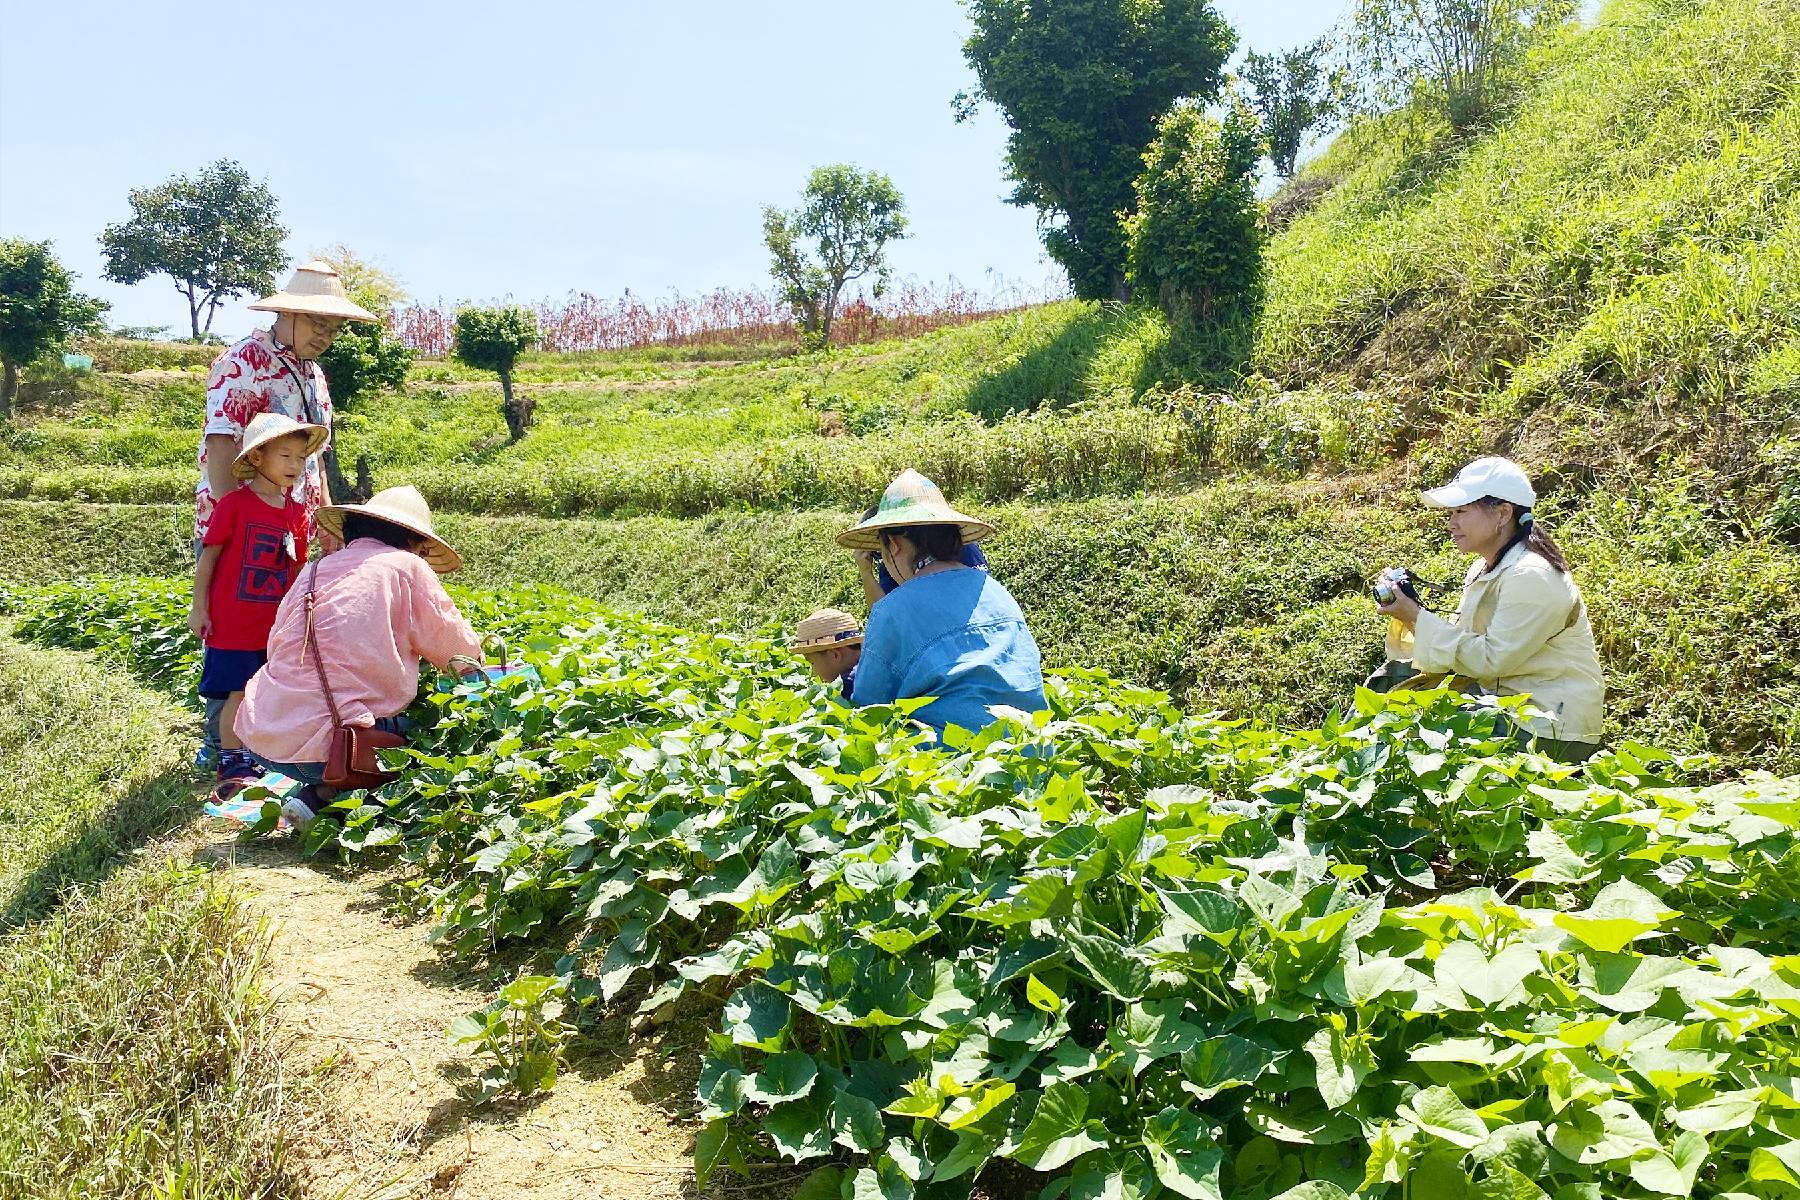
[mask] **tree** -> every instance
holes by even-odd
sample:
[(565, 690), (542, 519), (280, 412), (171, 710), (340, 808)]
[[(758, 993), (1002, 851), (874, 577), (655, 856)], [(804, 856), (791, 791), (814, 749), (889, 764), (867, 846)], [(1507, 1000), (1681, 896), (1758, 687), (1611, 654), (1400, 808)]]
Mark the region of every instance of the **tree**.
[(1453, 130), (1462, 131), (1485, 122), (1503, 97), (1507, 79), (1534, 41), (1570, 20), (1577, 8), (1576, 0), (1356, 0), (1351, 17), (1350, 51), (1368, 107), (1390, 108), (1420, 94), (1439, 107)]
[(881, 295), (890, 277), (884, 251), (887, 243), (904, 237), (907, 226), (902, 195), (888, 177), (878, 172), (863, 173), (848, 163), (815, 168), (803, 190), (801, 207), (787, 212), (766, 205), (763, 210), (763, 234), (782, 301), (793, 311), (805, 344), (813, 348), (827, 345), (841, 292), (848, 282), (873, 274), (875, 295)]
[(324, 260), (336, 270), (349, 298), (386, 322), (397, 309), (408, 301), (409, 296), (401, 282), (378, 263), (363, 258), (345, 244), (337, 243), (316, 253), (311, 257)]
[(1248, 53), (1240, 74), (1249, 91), (1249, 102), (1258, 117), (1270, 160), (1281, 179), (1292, 178), (1305, 135), (1334, 116), (1341, 83), (1341, 73), (1328, 71), (1325, 64), (1330, 48), (1330, 38), (1320, 38), (1309, 44), (1277, 54)]
[(1258, 120), (1247, 108), (1234, 104), (1222, 122), (1210, 119), (1196, 102), (1178, 104), (1159, 122), (1157, 136), (1143, 158), (1143, 171), (1135, 185), (1137, 210), (1126, 222), (1131, 285), (1140, 294), (1154, 294), (1173, 321), (1189, 326), (1221, 323), (1252, 310), (1261, 296), (1262, 278), (1260, 211), (1256, 202), (1256, 168), (1263, 152)]
[(108, 303), (73, 291), (73, 276), (52, 256), (50, 243), (8, 238), (0, 239), (0, 384), (0, 420), (8, 419), (18, 390), (20, 369), (61, 347), (78, 334), (99, 331)]
[(530, 310), (518, 305), (505, 305), (492, 308), (463, 308), (456, 314), (454, 356), (459, 361), (476, 369), (497, 371), (503, 390), (503, 412), (512, 442), (521, 441), (529, 425), (536, 401), (522, 396), (514, 399), (511, 376), (518, 354), (536, 344), (538, 333), (535, 316)]
[(1208, 0), (967, 0), (974, 25), (963, 52), (978, 76), (978, 91), (956, 97), (958, 120), (967, 118), (981, 99), (997, 105), (1010, 128), (1006, 163), (1008, 177), (1016, 183), (1010, 203), (1038, 208), (1047, 252), (1066, 269), (1078, 297), (1128, 299), (1123, 218), (1136, 204), (1132, 185), (1160, 117), (1179, 97), (1216, 98), (1236, 35)]
[(290, 261), (281, 248), (288, 231), (280, 224), (277, 201), (266, 185), (252, 179), (241, 165), (222, 158), (192, 177), (177, 176), (158, 186), (130, 191), (131, 219), (105, 228), (100, 239), (106, 263), (105, 278), (130, 285), (156, 274), (169, 275), (188, 303), (192, 336), (196, 341), (209, 332), (219, 305), (238, 295), (272, 293), (276, 274)]
[(359, 398), (379, 390), (395, 390), (403, 386), (413, 359), (413, 351), (392, 335), (387, 324), (397, 308), (409, 299), (403, 287), (390, 273), (340, 243), (313, 255), (329, 263), (338, 273), (349, 298), (381, 319), (376, 323), (354, 322), (347, 324), (319, 360), (325, 372), (335, 402), (346, 408)]

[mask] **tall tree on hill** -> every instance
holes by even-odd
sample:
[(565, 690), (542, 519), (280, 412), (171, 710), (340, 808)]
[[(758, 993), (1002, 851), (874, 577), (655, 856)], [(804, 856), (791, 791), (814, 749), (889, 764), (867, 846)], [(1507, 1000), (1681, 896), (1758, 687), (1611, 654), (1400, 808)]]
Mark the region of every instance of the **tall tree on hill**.
[(1235, 33), (1207, 0), (966, 0), (974, 26), (963, 53), (977, 74), (978, 90), (955, 97), (958, 120), (969, 117), (980, 100), (997, 105), (1012, 131), (1008, 139), (1007, 174), (1016, 183), (1010, 202), (1039, 209), (1044, 243), (1052, 258), (1066, 269), (1078, 297), (1128, 299), (1124, 218), (1136, 208), (1133, 185), (1160, 118), (1178, 98), (1215, 99), (1223, 79), (1223, 66), (1235, 45)]
[(219, 306), (235, 296), (273, 292), (276, 274), (290, 261), (281, 246), (288, 232), (280, 223), (277, 200), (265, 183), (254, 180), (240, 164), (222, 158), (193, 176), (176, 176), (155, 187), (132, 190), (128, 195), (133, 214), (127, 221), (107, 226), (100, 239), (106, 263), (105, 278), (130, 285), (156, 274), (169, 275), (188, 303), (192, 338), (208, 333)]
[(783, 301), (794, 314), (805, 345), (818, 348), (827, 345), (842, 290), (849, 282), (872, 274), (877, 297), (885, 290), (890, 270), (884, 253), (887, 243), (904, 237), (907, 226), (903, 197), (889, 178), (880, 172), (863, 172), (848, 163), (815, 168), (804, 187), (801, 206), (788, 212), (768, 205), (763, 208), (764, 242), (772, 257), (772, 269)]
[(99, 330), (106, 302), (74, 292), (72, 275), (52, 256), (50, 243), (7, 238), (0, 240), (0, 388), (0, 420), (8, 420), (17, 393), (21, 369), (63, 345), (74, 335)]
[(521, 441), (530, 424), (536, 400), (523, 396), (514, 397), (512, 372), (519, 354), (537, 344), (539, 333), (535, 316), (530, 310), (518, 305), (503, 305), (491, 308), (463, 308), (456, 314), (454, 354), (457, 360), (476, 369), (494, 371), (499, 375), (503, 392), (503, 413), (512, 442)]
[(1326, 62), (1331, 40), (1323, 37), (1311, 43), (1276, 54), (1248, 53), (1240, 74), (1248, 90), (1249, 103), (1259, 120), (1270, 160), (1281, 179), (1291, 178), (1295, 172), (1298, 155), (1307, 134), (1334, 116), (1341, 83), (1338, 73), (1327, 70)]
[(1390, 108), (1418, 97), (1437, 104), (1453, 130), (1462, 131), (1485, 123), (1504, 97), (1507, 81), (1533, 43), (1570, 20), (1578, 9), (1577, 0), (1355, 0), (1350, 21), (1350, 54), (1355, 65), (1365, 108)]

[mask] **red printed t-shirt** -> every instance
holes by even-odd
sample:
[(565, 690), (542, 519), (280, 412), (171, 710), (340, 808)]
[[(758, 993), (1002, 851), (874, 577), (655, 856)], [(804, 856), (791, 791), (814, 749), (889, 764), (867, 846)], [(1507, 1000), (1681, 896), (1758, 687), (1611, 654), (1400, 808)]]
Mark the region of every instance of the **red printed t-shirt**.
[[(223, 547), (212, 577), (209, 593), (210, 631), (205, 643), (216, 650), (265, 650), (280, 602), (292, 585), (306, 553), (309, 530), (306, 506), (285, 495), (282, 508), (275, 508), (248, 487), (241, 487), (218, 501), (204, 535), (203, 545)], [(297, 559), (288, 554), (286, 539), (290, 534)]]

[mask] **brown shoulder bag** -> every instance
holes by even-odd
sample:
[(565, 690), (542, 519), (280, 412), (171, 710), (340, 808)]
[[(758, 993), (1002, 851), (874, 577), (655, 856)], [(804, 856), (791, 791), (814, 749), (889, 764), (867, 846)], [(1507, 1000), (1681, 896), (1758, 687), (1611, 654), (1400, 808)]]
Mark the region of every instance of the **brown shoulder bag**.
[(310, 567), (304, 601), (306, 620), (304, 652), (312, 658), (332, 720), (332, 731), (323, 770), (323, 786), (339, 790), (371, 789), (392, 781), (398, 774), (381, 768), (377, 755), (378, 750), (405, 747), (405, 736), (369, 727), (346, 725), (342, 720), (320, 654), (314, 624), (315, 590), (318, 561)]

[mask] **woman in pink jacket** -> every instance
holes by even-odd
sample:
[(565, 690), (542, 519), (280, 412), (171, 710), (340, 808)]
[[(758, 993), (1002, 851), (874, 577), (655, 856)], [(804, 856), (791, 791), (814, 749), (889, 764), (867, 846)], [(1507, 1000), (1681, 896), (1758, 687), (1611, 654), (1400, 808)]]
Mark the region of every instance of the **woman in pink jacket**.
[(430, 510), (416, 488), (405, 486), (381, 491), (367, 503), (322, 507), (314, 518), (320, 530), (342, 539), (344, 547), (307, 565), (281, 603), (268, 644), (268, 663), (248, 681), (234, 727), (245, 748), (264, 766), (307, 784), (299, 806), (286, 809), (296, 822), (305, 823), (330, 796), (320, 790), (334, 721), (315, 666), (306, 653), (307, 596), (312, 594), (314, 641), (343, 724), (404, 733), (404, 713), (418, 693), (421, 660), (444, 670), (456, 655), (481, 659), (480, 640), (447, 593), (439, 577), (461, 567), (461, 557), (433, 531)]

